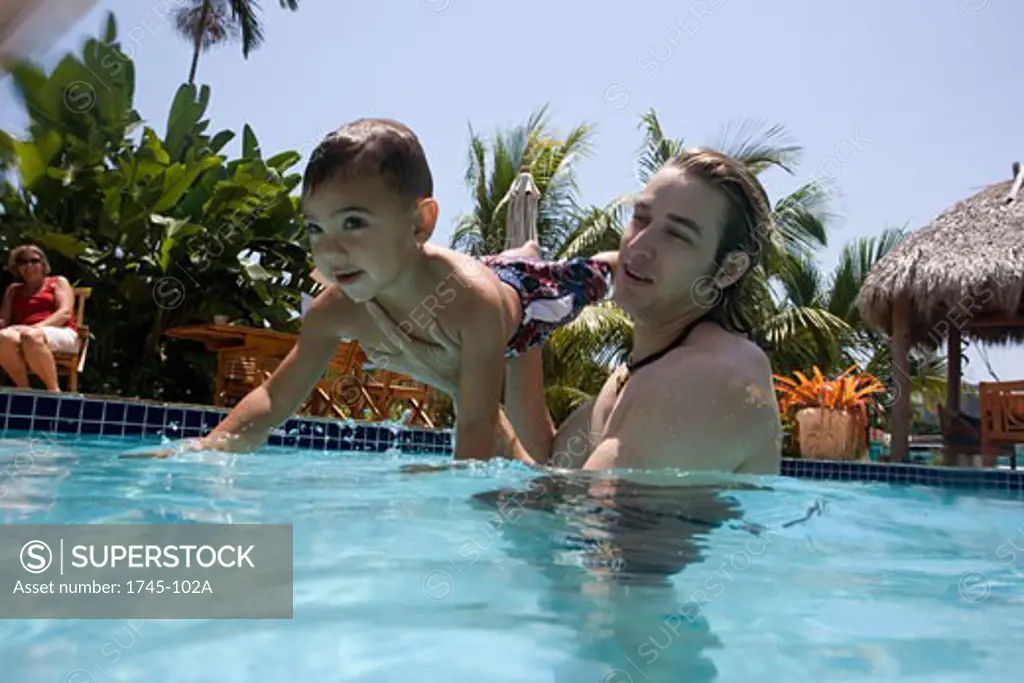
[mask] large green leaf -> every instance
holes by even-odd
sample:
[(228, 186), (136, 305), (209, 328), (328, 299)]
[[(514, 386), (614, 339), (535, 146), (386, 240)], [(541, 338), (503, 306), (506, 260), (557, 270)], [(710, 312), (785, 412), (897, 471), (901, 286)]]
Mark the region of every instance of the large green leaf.
[(165, 211), (176, 205), (193, 184), (199, 175), (208, 170), (218, 167), (223, 161), (222, 157), (210, 156), (204, 158), (197, 163), (187, 168), (177, 163), (168, 169), (166, 174), (167, 178), (165, 189), (157, 203), (150, 209), (155, 212)]
[(44, 177), (50, 163), (60, 151), (63, 140), (61, 134), (52, 129), (48, 129), (33, 140), (29, 141), (15, 141), (14, 146), (20, 172), (22, 184), (28, 188), (34, 187), (37, 181)]

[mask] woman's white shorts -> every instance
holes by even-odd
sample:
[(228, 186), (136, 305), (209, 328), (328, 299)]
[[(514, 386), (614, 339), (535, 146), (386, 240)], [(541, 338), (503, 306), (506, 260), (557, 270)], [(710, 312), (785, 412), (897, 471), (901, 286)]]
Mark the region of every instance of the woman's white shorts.
[(74, 353), (78, 350), (79, 342), (79, 337), (76, 331), (68, 327), (42, 326), (42, 330), (44, 334), (48, 345), (52, 351), (64, 353)]

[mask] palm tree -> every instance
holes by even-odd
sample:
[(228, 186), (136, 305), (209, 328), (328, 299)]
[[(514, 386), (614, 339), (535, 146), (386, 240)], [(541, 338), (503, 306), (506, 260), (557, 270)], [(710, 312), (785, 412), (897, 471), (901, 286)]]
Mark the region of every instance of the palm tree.
[[(470, 128), (470, 150), (466, 181), (474, 198), (471, 213), (459, 219), (451, 241), (452, 248), (477, 256), (501, 252), (508, 243), (506, 229), (506, 196), (523, 167), (530, 170), (539, 191), (537, 232), (540, 244), (549, 258), (559, 259), (617, 248), (625, 215), (621, 201), (605, 207), (584, 207), (579, 199), (575, 165), (592, 151), (593, 129), (586, 124), (578, 124), (562, 137), (551, 131), (546, 105), (531, 114), (523, 124), (506, 131), (498, 131), (489, 142)], [(631, 334), (631, 323), (616, 305), (608, 303), (588, 308), (575, 323), (576, 334), (565, 337), (572, 345), (559, 344), (555, 339), (544, 351), (548, 400), (556, 419), (563, 417), (581, 401), (596, 393), (607, 376), (609, 366), (628, 344)]]
[[(264, 38), (262, 26), (257, 15), (258, 5), (254, 0), (183, 0), (183, 4), (175, 12), (175, 26), (179, 33), (193, 43), (193, 55), (189, 75), (188, 84), (194, 84), (200, 52), (233, 39), (238, 39), (242, 42), (243, 57), (247, 58), (251, 52), (262, 44)], [(280, 7), (294, 11), (298, 9), (298, 0), (280, 0)]]

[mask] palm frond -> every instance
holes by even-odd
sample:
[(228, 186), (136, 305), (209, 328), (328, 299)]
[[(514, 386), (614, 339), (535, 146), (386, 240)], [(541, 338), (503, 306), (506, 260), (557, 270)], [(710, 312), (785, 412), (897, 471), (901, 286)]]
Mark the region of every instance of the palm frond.
[(808, 258), (820, 248), (827, 246), (828, 239), (826, 225), (833, 217), (828, 210), (829, 197), (817, 183), (807, 183), (775, 203), (772, 218), (772, 232), (778, 236), (776, 243), (787, 252), (798, 258)]
[(604, 366), (620, 363), (628, 355), (632, 342), (633, 322), (613, 301), (606, 301), (586, 307), (575, 320), (557, 330), (548, 341), (547, 347), (563, 366), (569, 367), (578, 366), (589, 363), (597, 363)]
[(239, 27), (242, 44), (243, 56), (247, 59), (251, 51), (261, 46), (264, 40), (264, 33), (258, 15), (258, 4), (253, 0), (228, 0), (230, 6), (232, 19)]
[(772, 167), (779, 168), (792, 175), (794, 167), (799, 163), (802, 152), (802, 147), (794, 143), (790, 134), (784, 126), (778, 124), (769, 126), (763, 120), (744, 119), (727, 123), (723, 128), (714, 147), (718, 150), (736, 159), (745, 165), (756, 175)]
[(628, 196), (614, 200), (604, 208), (592, 207), (579, 211), (572, 222), (573, 228), (556, 251), (551, 253), (553, 258), (562, 259), (580, 256), (590, 256), (602, 251), (616, 251), (619, 247), (624, 227), (628, 219), (630, 209)]
[(868, 273), (875, 264), (904, 239), (905, 235), (903, 229), (887, 229), (878, 237), (861, 238), (845, 245), (831, 282), (828, 309), (846, 320), (855, 327), (861, 327), (861, 319), (856, 303), (858, 295)]
[(671, 159), (681, 153), (685, 147), (684, 139), (670, 139), (665, 135), (654, 109), (653, 108), (641, 116), (639, 127), (643, 132), (643, 140), (638, 159), (637, 177), (641, 184), (646, 184), (655, 173)]

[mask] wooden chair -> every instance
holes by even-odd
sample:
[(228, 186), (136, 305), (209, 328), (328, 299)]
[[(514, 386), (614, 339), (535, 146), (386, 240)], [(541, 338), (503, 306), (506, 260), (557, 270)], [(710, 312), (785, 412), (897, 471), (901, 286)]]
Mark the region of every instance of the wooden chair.
[(75, 321), (78, 329), (79, 343), (78, 350), (74, 353), (53, 352), (53, 354), (59, 378), (63, 374), (68, 375), (68, 391), (78, 393), (78, 375), (84, 368), (87, 355), (90, 334), (89, 329), (85, 322), (85, 302), (91, 295), (93, 289), (82, 287), (74, 288), (75, 308)]
[(939, 417), (944, 449), (951, 457), (951, 464), (961, 457), (971, 458), (978, 455), (981, 459), (981, 464), (987, 468), (995, 465), (996, 458), (1000, 455), (1008, 456), (1015, 462), (1015, 451), (1012, 445), (988, 443), (984, 433), (987, 427), (982, 421), (988, 421), (991, 417), (983, 408), (981, 419), (961, 413), (952, 415), (943, 404), (938, 404), (936, 411)]

